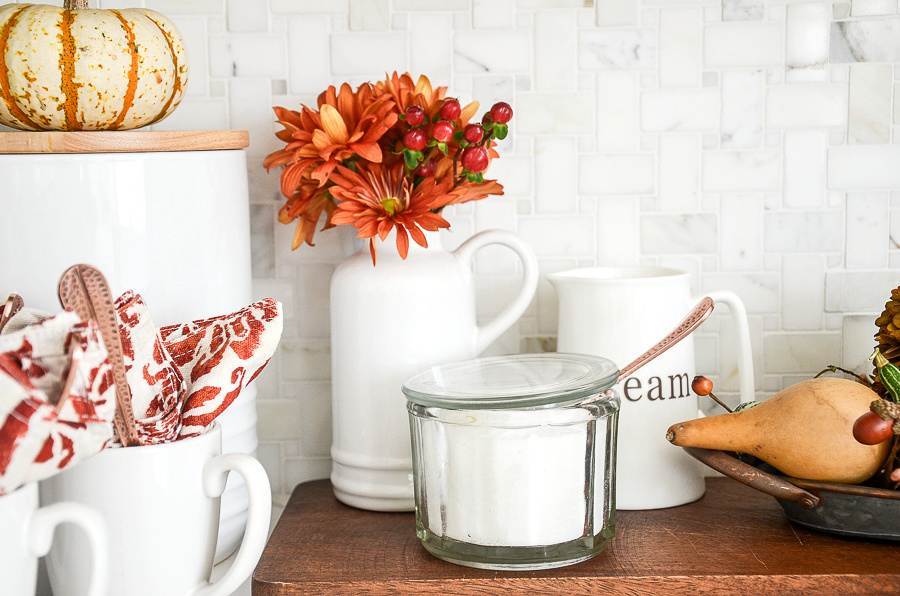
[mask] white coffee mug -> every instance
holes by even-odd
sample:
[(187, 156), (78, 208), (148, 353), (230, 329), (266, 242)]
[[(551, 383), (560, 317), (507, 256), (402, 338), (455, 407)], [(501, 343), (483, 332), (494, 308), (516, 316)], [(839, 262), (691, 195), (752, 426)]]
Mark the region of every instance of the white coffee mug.
[[(258, 461), (245, 454), (221, 454), (221, 428), (215, 425), (202, 435), (167, 444), (107, 449), (77, 466), (42, 483), (41, 496), (43, 502), (72, 501), (85, 504), (98, 512), (110, 529), (109, 596), (228, 596), (251, 575), (265, 546), (271, 511), (271, 490), (265, 471)], [(243, 540), (229, 569), (215, 582), (209, 583), (219, 525), (219, 498), (224, 489), (227, 475), (233, 469), (243, 477), (249, 496), (249, 517)], [(80, 537), (63, 529), (47, 557), (48, 570), (54, 596), (83, 596), (87, 583), (85, 554)]]
[(38, 483), (30, 483), (5, 496), (0, 496), (0, 594), (7, 596), (34, 596), (36, 588), (38, 557), (45, 555), (50, 548), (56, 526), (69, 522), (77, 527), (90, 546), (84, 553), (85, 588), (81, 592), (88, 596), (105, 596), (106, 590), (108, 553), (106, 528), (101, 516), (81, 504), (62, 502), (38, 509)]
[[(698, 400), (689, 387), (696, 371), (693, 337), (689, 336), (617, 386), (621, 401), (618, 434), (616, 485), (616, 504), (618, 509), (656, 509), (684, 504), (699, 499), (705, 492), (703, 469), (695, 460), (666, 440), (666, 429), (674, 423), (699, 416)], [(549, 275), (559, 297), (558, 351), (604, 356), (623, 366), (653, 345), (679, 323), (700, 298), (691, 297), (688, 273), (674, 269), (645, 267), (641, 268), (594, 268), (573, 270)], [(706, 294), (717, 302), (727, 304), (736, 325), (736, 349), (742, 403), (753, 399), (753, 366), (745, 306), (735, 294), (728, 292), (711, 292)]]

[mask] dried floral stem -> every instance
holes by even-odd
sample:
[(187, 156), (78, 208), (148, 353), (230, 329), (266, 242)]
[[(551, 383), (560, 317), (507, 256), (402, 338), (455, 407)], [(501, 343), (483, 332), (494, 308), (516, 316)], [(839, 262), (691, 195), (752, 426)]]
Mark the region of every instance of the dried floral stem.
[(862, 384), (867, 386), (871, 385), (870, 381), (865, 377), (853, 371), (834, 365), (828, 365), (827, 367), (815, 375), (814, 378), (818, 378), (827, 373), (841, 372), (857, 379)]
[(733, 413), (733, 409), (731, 408), (719, 398), (711, 391), (707, 396), (715, 401), (715, 402), (729, 413)]

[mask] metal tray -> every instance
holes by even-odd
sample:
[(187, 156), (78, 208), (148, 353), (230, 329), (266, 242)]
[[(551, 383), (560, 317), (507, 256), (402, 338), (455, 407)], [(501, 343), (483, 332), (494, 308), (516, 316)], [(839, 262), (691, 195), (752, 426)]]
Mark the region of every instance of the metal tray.
[(791, 521), (818, 531), (852, 537), (900, 542), (900, 491), (874, 488), (858, 485), (827, 483), (799, 479), (773, 474), (742, 461), (725, 452), (694, 448), (684, 448), (690, 455), (724, 475), (776, 498)]

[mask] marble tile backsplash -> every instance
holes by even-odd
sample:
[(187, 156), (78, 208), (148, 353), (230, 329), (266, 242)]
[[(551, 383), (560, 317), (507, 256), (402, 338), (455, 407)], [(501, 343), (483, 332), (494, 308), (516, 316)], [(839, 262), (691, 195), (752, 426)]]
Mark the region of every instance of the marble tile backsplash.
[[(247, 128), (250, 132), (249, 164), (255, 293), (280, 297), (288, 315), (282, 350), (259, 383), (259, 452), (278, 494), (284, 495), (298, 482), (328, 475), (330, 439), (329, 279), (334, 268), (353, 248), (352, 234), (339, 230), (320, 235), (317, 247), (290, 252), (291, 228), (277, 223), (278, 175), (263, 172), (262, 158), (278, 146), (270, 106), (311, 103), (326, 84), (379, 78), (389, 69), (422, 71), (464, 100), (509, 100), (517, 114), (493, 173), (506, 185), (507, 195), (454, 209), (446, 242), (452, 247), (477, 230), (496, 227), (515, 231), (536, 250), (544, 273), (582, 265), (663, 265), (689, 270), (696, 292), (730, 289), (742, 296), (750, 313), (758, 389), (766, 395), (831, 363), (866, 371), (875, 314), (900, 280), (900, 14), (895, 0), (114, 0), (114, 7), (145, 6), (169, 14), (185, 37), (191, 60), (191, 84), (182, 106), (158, 129)], [(544, 280), (527, 315), (490, 349), (493, 353), (553, 349), (557, 298)], [(736, 391), (735, 361), (727, 319), (719, 315), (707, 323), (697, 339), (699, 369), (717, 377), (723, 390)], [(487, 252), (477, 260), (479, 314), (487, 318), (501, 308), (519, 282), (515, 261), (500, 252)]]

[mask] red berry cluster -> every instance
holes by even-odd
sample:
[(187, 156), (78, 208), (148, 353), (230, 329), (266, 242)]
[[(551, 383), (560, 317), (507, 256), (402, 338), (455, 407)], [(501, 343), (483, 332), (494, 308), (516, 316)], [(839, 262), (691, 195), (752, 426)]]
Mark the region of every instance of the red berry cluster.
[(453, 156), (455, 173), (457, 161), (463, 167), (462, 177), (470, 181), (481, 182), (489, 163), (488, 149), (493, 140), (503, 140), (508, 135), (508, 124), (513, 114), (511, 106), (504, 102), (498, 102), (483, 116), (481, 124), (468, 124), (459, 131), (456, 124), (462, 110), (459, 101), (454, 98), (447, 98), (442, 104), (434, 119), (430, 122), (423, 108), (416, 105), (409, 106), (401, 117), (409, 127), (402, 137), (402, 152), (407, 169), (417, 177), (426, 177), (435, 174), (436, 162), (425, 155), (426, 150), (434, 148), (445, 156), (449, 156), (449, 144), (454, 141), (456, 150)]

